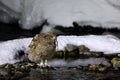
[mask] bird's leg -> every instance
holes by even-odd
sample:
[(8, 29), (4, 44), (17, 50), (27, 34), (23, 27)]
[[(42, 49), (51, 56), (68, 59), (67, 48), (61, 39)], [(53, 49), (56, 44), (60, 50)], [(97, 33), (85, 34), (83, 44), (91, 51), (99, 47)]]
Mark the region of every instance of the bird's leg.
[(47, 66), (48, 65), (47, 58), (45, 61), (45, 66)]
[(50, 66), (48, 64), (48, 60), (46, 58), (45, 62), (45, 66)]
[(39, 66), (43, 67), (41, 66), (45, 65), (43, 63), (43, 59), (41, 59), (40, 62)]

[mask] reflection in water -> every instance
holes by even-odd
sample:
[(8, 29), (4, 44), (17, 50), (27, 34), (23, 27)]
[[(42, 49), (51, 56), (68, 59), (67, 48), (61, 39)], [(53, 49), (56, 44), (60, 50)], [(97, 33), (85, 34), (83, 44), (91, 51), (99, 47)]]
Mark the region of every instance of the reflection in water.
[(30, 75), (30, 80), (119, 80), (120, 76), (119, 77), (120, 73), (118, 72), (119, 73), (115, 72), (116, 73), (112, 72), (104, 72), (106, 73), (94, 72), (93, 71), (91, 72), (78, 70), (73, 68), (74, 69), (67, 69), (63, 68), (65, 69), (61, 68), (63, 69), (50, 70), (44, 69), (35, 70), (31, 70)]
[(52, 80), (50, 76), (50, 72), (46, 69), (41, 69), (37, 70), (32, 70), (30, 73), (30, 80)]

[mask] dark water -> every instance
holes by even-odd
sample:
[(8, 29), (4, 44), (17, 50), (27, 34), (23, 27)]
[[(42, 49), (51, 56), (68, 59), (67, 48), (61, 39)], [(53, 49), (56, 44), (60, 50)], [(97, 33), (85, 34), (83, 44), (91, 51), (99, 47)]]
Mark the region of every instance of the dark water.
[(37, 70), (33, 70), (30, 72), (30, 76), (23, 79), (24, 80), (120, 80), (120, 72), (109, 72), (111, 71), (107, 72), (103, 72), (105, 73), (100, 72), (88, 71), (83, 71), (79, 70), (72, 68), (74, 69), (66, 69), (62, 68), (64, 69), (49, 70), (45, 69), (47, 70), (43, 69), (45, 70), (41, 69)]

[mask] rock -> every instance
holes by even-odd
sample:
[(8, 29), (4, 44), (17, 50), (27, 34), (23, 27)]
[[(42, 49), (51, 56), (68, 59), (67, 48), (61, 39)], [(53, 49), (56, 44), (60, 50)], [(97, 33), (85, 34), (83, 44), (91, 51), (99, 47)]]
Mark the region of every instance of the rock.
[(78, 46), (80, 52), (89, 52), (89, 48), (84, 45), (79, 45), (81, 46)]
[(120, 57), (120, 53), (119, 52), (118, 57)]
[(81, 70), (83, 69), (83, 66), (80, 66), (80, 65), (76, 67), (76, 69)]
[(7, 65), (3, 68), (10, 69), (14, 67), (12, 64), (11, 64), (5, 64)]
[(112, 58), (113, 60), (113, 58), (118, 56), (118, 53), (113, 53), (111, 54), (104, 54), (104, 57), (111, 60)]
[(41, 63), (41, 65), (45, 65), (45, 61), (52, 58), (55, 52), (56, 46), (55, 42), (56, 44), (55, 40), (56, 42), (56, 36), (51, 32), (47, 32), (49, 33), (39, 34), (38, 34), (34, 37), (33, 38), (29, 46), (30, 47), (30, 51), (28, 56), (29, 60), (30, 60), (37, 63)]
[(116, 69), (120, 68), (120, 58), (113, 58), (111, 61), (112, 64), (114, 69)]
[(0, 69), (0, 75), (4, 76), (8, 76), (9, 74), (9, 72), (8, 71), (4, 69)]
[(98, 57), (102, 57), (104, 54), (103, 52), (96, 52), (92, 51), (90, 52), (92, 56)]
[(54, 55), (54, 58), (64, 58), (64, 51), (56, 51)]
[(77, 49), (78, 49), (78, 47), (74, 45), (70, 44), (66, 44), (68, 45), (64, 48), (69, 52), (73, 51)]
[(16, 72), (15, 73), (13, 77), (15, 79), (23, 78), (24, 76), (23, 72), (18, 71)]
[(67, 44), (67, 46), (65, 48), (64, 53), (64, 57), (69, 58), (79, 58), (79, 50), (77, 46), (71, 44)]
[(99, 64), (94, 64), (89, 66), (89, 70), (97, 71), (101, 71), (102, 72), (106, 70), (108, 68), (106, 66), (101, 63), (97, 63)]
[(0, 69), (2, 69), (7, 65), (5, 64), (1, 65), (0, 64)]

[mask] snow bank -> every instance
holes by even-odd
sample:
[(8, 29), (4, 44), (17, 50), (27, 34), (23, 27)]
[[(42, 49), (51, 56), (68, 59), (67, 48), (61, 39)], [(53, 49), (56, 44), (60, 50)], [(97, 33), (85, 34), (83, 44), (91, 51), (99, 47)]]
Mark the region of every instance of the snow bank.
[(18, 51), (22, 50), (26, 53), (28, 53), (29, 50), (28, 45), (29, 45), (32, 38), (27, 38), (23, 39), (19, 39), (7, 41), (5, 42), (1, 42), (0, 45), (0, 64), (10, 63), (14, 63), (18, 61), (21, 61), (17, 59), (16, 61), (15, 56), (17, 53), (18, 55)]
[(0, 2), (4, 3), (5, 5), (11, 9), (16, 12), (21, 12), (22, 11), (23, 1), (25, 0), (0, 0)]
[[(20, 20), (20, 24), (22, 24), (22, 27), (26, 29), (31, 29), (37, 25), (41, 25), (46, 19), (50, 25), (51, 26), (60, 25), (65, 26), (67, 27), (72, 26), (73, 21), (75, 21), (80, 25), (91, 25), (94, 27), (112, 28), (119, 28), (120, 30), (120, 1), (118, 0), (73, 0), (75, 1), (71, 0), (0, 0), (0, 2), (4, 3), (5, 5), (14, 11), (20, 13), (22, 13)], [(51, 28), (50, 30), (52, 30)]]
[(13, 22), (19, 19), (20, 17), (20, 13), (13, 10), (5, 5), (1, 2), (0, 3), (0, 22), (3, 22), (8, 23)]
[[(86, 45), (91, 51), (101, 51), (107, 54), (116, 53), (120, 52), (120, 39), (116, 38), (115, 36), (109, 35), (100, 36), (94, 35), (88, 35), (84, 36), (58, 36), (57, 39), (58, 44), (56, 50), (61, 50), (68, 44), (82, 45)], [(27, 55), (29, 50), (28, 46), (30, 43), (32, 39), (33, 38), (24, 38), (26, 39), (22, 39), (10, 40), (5, 42), (1, 42), (0, 45), (0, 64), (10, 63), (14, 63), (21, 60), (23, 58), (19, 59), (15, 59), (15, 55), (18, 54), (18, 51), (23, 50)], [(75, 60), (77, 61), (67, 62), (63, 60), (53, 60), (49, 62), (50, 66), (51, 64), (53, 65), (57, 65), (55, 66), (59, 65), (64, 66), (67, 64), (71, 65), (72, 64), (77, 65), (77, 63), (83, 64), (84, 65), (90, 63), (91, 63), (92, 65), (92, 61), (97, 62), (100, 60), (103, 60), (104, 62), (104, 59), (91, 59), (90, 57), (90, 61), (89, 63), (89, 58), (88, 60), (85, 60), (81, 61), (81, 59)], [(60, 62), (59, 63), (59, 64), (56, 63)], [(85, 64), (83, 63), (86, 62)]]
[(90, 51), (99, 51), (97, 52), (101, 51), (105, 53), (105, 54), (118, 53), (120, 52), (120, 39), (117, 38), (117, 37), (110, 35), (100, 35), (102, 36), (94, 35), (88, 35), (84, 36), (59, 36), (57, 37), (58, 45), (56, 49), (59, 50), (63, 50), (64, 48), (67, 44), (72, 44), (80, 46), (78, 45), (84, 45), (90, 49)]
[(41, 25), (41, 23), (45, 20), (47, 20), (49, 24), (54, 26), (57, 25), (67, 26), (66, 27), (72, 26), (73, 21), (76, 21), (78, 24), (83, 25), (92, 25), (94, 27), (112, 28), (116, 28), (115, 27), (120, 29), (120, 7), (119, 5), (120, 1), (118, 0), (73, 0), (75, 1), (71, 0), (25, 0), (23, 16), (22, 19), (23, 23), (23, 28), (30, 29), (31, 29), (36, 25)]

